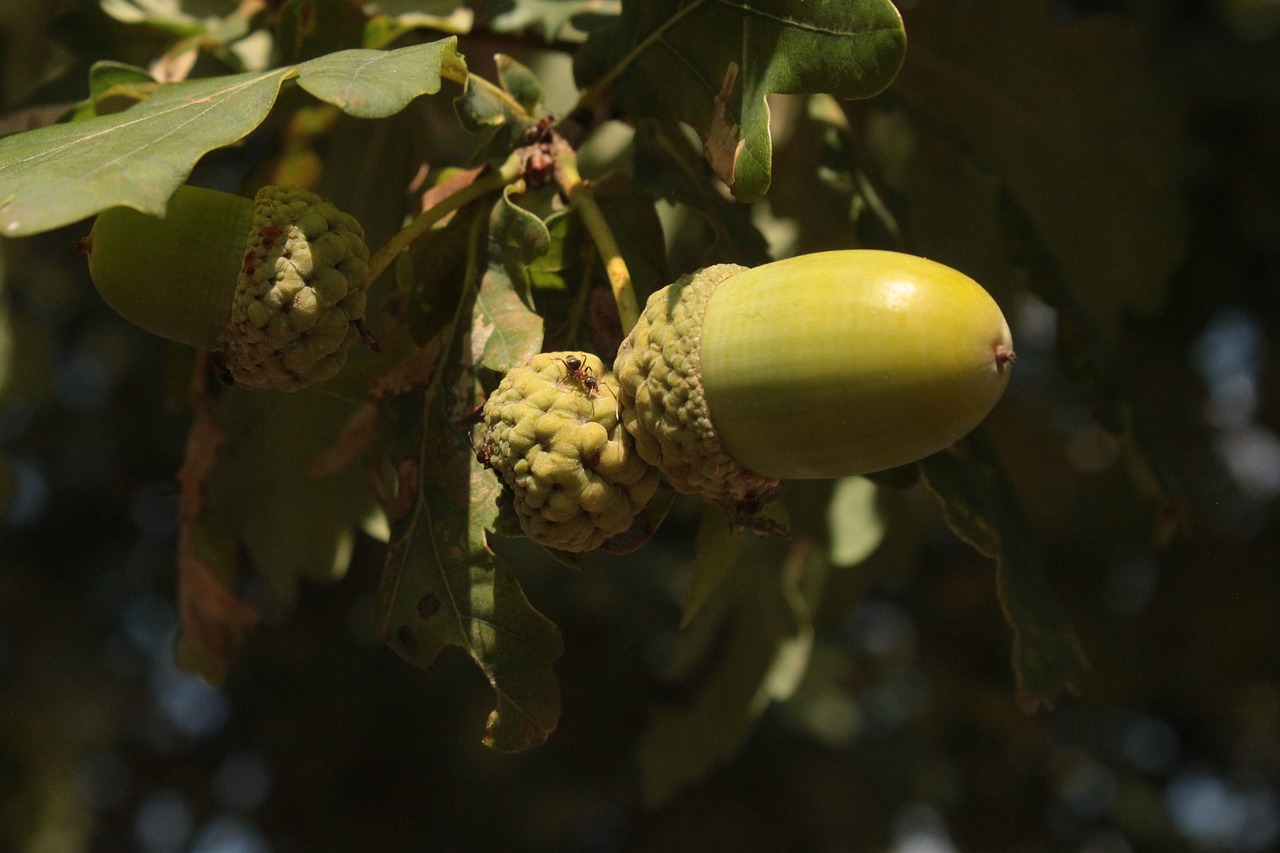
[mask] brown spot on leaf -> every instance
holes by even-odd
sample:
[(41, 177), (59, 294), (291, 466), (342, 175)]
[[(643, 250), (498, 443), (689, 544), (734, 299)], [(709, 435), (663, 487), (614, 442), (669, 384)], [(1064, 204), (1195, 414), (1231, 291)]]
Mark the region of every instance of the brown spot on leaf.
[(413, 649), (416, 645), (416, 638), (408, 625), (402, 625), (397, 629), (395, 637), (397, 643), (406, 649)]
[(435, 594), (429, 593), (421, 598), (418, 603), (418, 613), (422, 618), (427, 619), (434, 615), (441, 608), (441, 601)]
[(282, 232), (276, 227), (268, 225), (264, 227), (260, 230), (260, 235), (264, 242), (268, 244), (272, 243), (280, 237)]

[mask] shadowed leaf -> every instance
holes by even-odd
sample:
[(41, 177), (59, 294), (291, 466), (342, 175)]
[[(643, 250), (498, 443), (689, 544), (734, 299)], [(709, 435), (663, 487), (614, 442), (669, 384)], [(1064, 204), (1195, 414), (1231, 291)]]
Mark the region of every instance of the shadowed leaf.
[(467, 442), (448, 424), (440, 422), (438, 401), (429, 389), (384, 403), (387, 451), (397, 473), (388, 555), (379, 601), (379, 625), (388, 644), (413, 664), (427, 669), (447, 645), (463, 648), (487, 675), (496, 694), (496, 706), (488, 720), (485, 743), (500, 751), (518, 751), (542, 744), (556, 727), (560, 703), (558, 686), (551, 666), (563, 650), (558, 629), (528, 602), (512, 569), (494, 555), (485, 541), (484, 526), (496, 517), (499, 486), (495, 476), (477, 463)]
[(1018, 683), (1019, 703), (1029, 712), (1041, 706), (1054, 707), (1063, 692), (1079, 693), (1089, 664), (1044, 575), (1043, 562), (997, 460), (974, 434), (952, 448), (922, 460), (920, 465), (928, 485), (941, 502), (948, 522), (957, 535), (983, 554), (996, 560), (997, 589), (1002, 609), (1014, 633), (1012, 660)]
[[(1126, 311), (1153, 312), (1163, 304), (1169, 276), (1181, 257), (1187, 227), (1176, 172), (1180, 119), (1163, 90), (1143, 66), (1144, 44), (1116, 17), (1088, 16), (1060, 25), (1049, 2), (981, 3), (971, 0), (927, 0), (907, 13), (912, 55), (891, 91), (903, 99), (924, 130), (939, 132), (974, 160), (980, 170), (1002, 181), (1059, 261), (1065, 280), (1109, 338)], [(987, 191), (984, 221), (992, 222), (992, 195)]]
[[(820, 549), (806, 538), (787, 543), (770, 540), (768, 547), (751, 549), (736, 561), (721, 554), (717, 562), (727, 559), (733, 565), (680, 635), (672, 679), (689, 681), (697, 696), (687, 707), (658, 709), (638, 748), (641, 792), (649, 806), (660, 805), (734, 755), (768, 704), (790, 697), (806, 668), (813, 640), (812, 613), (828, 568)], [(723, 518), (714, 524), (727, 526)]]
[[(474, 415), (481, 402), (473, 358), (493, 346), (501, 350), (491, 335), (482, 347), (473, 340), (483, 298), (497, 303), (510, 284), (492, 271), (485, 275), (490, 218), (487, 214), (467, 218), (467, 254), (462, 279), (450, 278), (463, 294), (441, 334), (446, 353), (431, 381), (404, 394), (385, 396), (380, 404), (383, 449), (391, 476), (380, 488), (391, 530), (378, 604), (378, 622), (386, 643), (410, 662), (428, 669), (442, 650), (451, 645), (465, 650), (488, 677), (495, 691), (496, 707), (489, 717), (484, 742), (499, 751), (518, 751), (542, 744), (557, 725), (560, 707), (559, 688), (551, 665), (563, 652), (559, 629), (529, 603), (513, 570), (489, 549), (485, 531), (496, 526), (503, 492), (495, 473), (478, 463), (461, 422)], [(510, 338), (509, 345), (538, 347), (541, 329)]]
[(222, 519), (228, 532), (241, 542), (256, 569), (262, 574), (278, 606), (287, 608), (294, 602), (299, 577), (326, 583), (344, 576), (357, 528), (375, 509), (362, 465), (354, 463), (359, 449), (335, 470), (316, 469), (332, 452), (361, 406), (318, 391), (285, 394), (250, 392), (232, 388), (219, 401), (218, 418), (226, 432), (226, 443), (217, 467), (209, 474), (208, 507)]
[(764, 195), (770, 184), (772, 151), (767, 94), (824, 92), (847, 98), (867, 98), (887, 87), (903, 62), (905, 37), (897, 10), (886, 0), (812, 0), (803, 4), (781, 0), (652, 0), (625, 2), (619, 20), (593, 30), (575, 58), (574, 71), (586, 105), (607, 97), (615, 99), (633, 123), (650, 116), (690, 124), (702, 135), (708, 163), (741, 201), (753, 201)]

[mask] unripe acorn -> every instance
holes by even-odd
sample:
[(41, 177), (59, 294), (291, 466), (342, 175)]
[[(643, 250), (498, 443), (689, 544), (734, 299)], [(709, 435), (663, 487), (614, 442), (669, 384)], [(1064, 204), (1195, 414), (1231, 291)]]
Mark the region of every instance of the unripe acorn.
[(347, 349), (360, 337), (368, 280), (368, 251), (359, 222), (313, 193), (294, 187), (265, 187), (252, 199), (208, 189), (182, 185), (173, 196), (162, 219), (121, 206), (99, 214), (85, 243), (92, 279), (105, 301), (125, 319), (159, 336), (198, 348), (218, 350), (229, 377), (240, 386), (293, 391), (334, 376), (345, 362)]
[(984, 419), (1003, 393), (1014, 358), (1009, 327), (997, 304), (979, 284), (952, 268), (918, 257), (886, 251), (844, 250), (799, 256), (750, 269), (729, 264), (704, 268), (651, 295), (639, 322), (621, 345), (615, 365), (626, 424), (642, 457), (662, 470), (677, 490), (701, 494), (748, 514), (776, 496), (784, 479), (829, 478), (874, 472), (913, 462), (954, 443)]

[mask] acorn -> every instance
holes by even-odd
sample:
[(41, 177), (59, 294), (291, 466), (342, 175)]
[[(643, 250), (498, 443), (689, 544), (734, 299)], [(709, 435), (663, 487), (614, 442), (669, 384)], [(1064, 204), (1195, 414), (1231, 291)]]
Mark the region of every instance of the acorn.
[(580, 552), (597, 548), (608, 539), (629, 530), (636, 517), (654, 495), (660, 479), (658, 472), (635, 453), (634, 442), (620, 422), (617, 379), (594, 354), (554, 352), (539, 354), (508, 372), (483, 407), (483, 432), (477, 446), (477, 458), (494, 470), (510, 490), (522, 533), (539, 544), (569, 552)]
[(677, 491), (703, 495), (743, 514), (755, 512), (780, 492), (783, 480), (839, 477), (876, 472), (913, 462), (951, 445), (979, 424), (1002, 396), (1015, 359), (1009, 327), (998, 305), (976, 281), (940, 263), (892, 251), (844, 250), (803, 255), (749, 269), (731, 264), (706, 267), (652, 294), (640, 320), (620, 346), (615, 365), (626, 429), (634, 436), (640, 456), (660, 469)]
[(216, 350), (230, 380), (246, 388), (294, 391), (334, 376), (344, 365), (348, 348), (360, 338), (365, 308), (369, 254), (359, 222), (314, 193), (297, 187), (267, 186), (252, 198), (184, 185), (173, 196), (162, 219), (122, 206), (99, 214), (85, 243), (92, 280), (105, 301), (125, 319), (159, 336), (198, 348)]

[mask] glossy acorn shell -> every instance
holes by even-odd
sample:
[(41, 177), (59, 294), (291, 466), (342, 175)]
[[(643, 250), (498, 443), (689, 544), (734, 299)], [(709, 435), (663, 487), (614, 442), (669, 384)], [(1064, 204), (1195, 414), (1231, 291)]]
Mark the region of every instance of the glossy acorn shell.
[(924, 258), (886, 251), (845, 250), (799, 256), (743, 271), (720, 282), (707, 303), (700, 332), (701, 378), (709, 412), (726, 452), (751, 472), (780, 479), (829, 478), (879, 471), (920, 459), (952, 444), (980, 423), (1001, 397), (1009, 378), (1013, 351), (1009, 327), (998, 305), (978, 283), (956, 270)]

